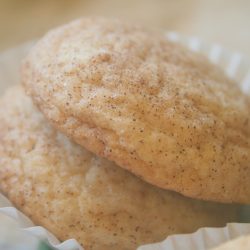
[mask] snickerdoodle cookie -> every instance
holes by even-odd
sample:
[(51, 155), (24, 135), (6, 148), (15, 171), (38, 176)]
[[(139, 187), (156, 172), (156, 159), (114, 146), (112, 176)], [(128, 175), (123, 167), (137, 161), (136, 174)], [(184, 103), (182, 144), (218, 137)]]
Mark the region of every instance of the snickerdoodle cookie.
[(205, 58), (166, 40), (163, 34), (134, 25), (125, 24), (116, 20), (92, 18), (84, 18), (51, 31), (33, 48), (23, 64), (22, 71), (22, 81), (26, 89), (40, 109), (53, 124), (57, 128), (89, 150), (114, 162), (150, 183), (166, 189), (174, 190), (190, 197), (223, 202), (231, 202), (250, 203), (250, 101), (240, 90), (236, 83), (227, 78), (221, 70), (208, 62)]
[(75, 144), (51, 127), (40, 112), (33, 105), (20, 86), (10, 89), (0, 102), (0, 188), (18, 208), (31, 218), (36, 224), (46, 227), (60, 239), (76, 238), (87, 249), (109, 249), (130, 250), (141, 244), (163, 240), (168, 234), (192, 232), (202, 226), (221, 226), (227, 222), (237, 220), (237, 207), (233, 206), (193, 200), (172, 192), (163, 190), (146, 183), (123, 169), (104, 159), (97, 157), (80, 146)]

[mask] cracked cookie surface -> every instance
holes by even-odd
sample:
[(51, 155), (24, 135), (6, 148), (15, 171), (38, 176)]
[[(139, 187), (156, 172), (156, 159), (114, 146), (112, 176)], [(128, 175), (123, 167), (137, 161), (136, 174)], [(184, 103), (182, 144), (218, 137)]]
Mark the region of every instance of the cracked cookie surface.
[(117, 20), (83, 18), (49, 32), (31, 51), (22, 66), (22, 81), (26, 89), (40, 109), (53, 124), (58, 129), (89, 150), (114, 162), (118, 165), (132, 172), (146, 181), (162, 188), (173, 190), (194, 198), (224, 202), (250, 203), (250, 105), (249, 98), (244, 95), (233, 81), (229, 80), (220, 69), (208, 62), (205, 58), (166, 40), (160, 32), (146, 29), (135, 25), (124, 24)]

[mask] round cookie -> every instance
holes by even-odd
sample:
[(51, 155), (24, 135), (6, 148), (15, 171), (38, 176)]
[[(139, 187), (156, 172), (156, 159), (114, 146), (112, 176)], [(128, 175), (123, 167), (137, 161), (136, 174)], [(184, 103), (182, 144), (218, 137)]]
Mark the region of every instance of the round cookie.
[(237, 207), (232, 205), (225, 205), (208, 202), (193, 200), (172, 192), (163, 190), (146, 183), (125, 170), (104, 159), (97, 157), (80, 146), (75, 144), (51, 127), (40, 112), (34, 107), (30, 98), (26, 96), (22, 89), (18, 86), (9, 90), (0, 102), (0, 189), (14, 204), (37, 224), (45, 227), (53, 233), (61, 240), (65, 240), (69, 238), (76, 238), (87, 250), (108, 249), (131, 250), (142, 244), (163, 240), (169, 234), (192, 232), (203, 226), (221, 226), (230, 221), (237, 221)]
[(163, 34), (134, 25), (124, 24), (119, 21), (93, 18), (84, 18), (49, 32), (31, 51), (22, 66), (22, 83), (40, 109), (53, 124), (57, 128), (94, 153), (113, 161), (150, 183), (166, 189), (174, 190), (188, 196), (196, 198), (224, 202), (250, 203), (250, 101), (240, 90), (236, 83), (228, 79), (219, 68), (213, 65), (205, 58), (166, 40)]

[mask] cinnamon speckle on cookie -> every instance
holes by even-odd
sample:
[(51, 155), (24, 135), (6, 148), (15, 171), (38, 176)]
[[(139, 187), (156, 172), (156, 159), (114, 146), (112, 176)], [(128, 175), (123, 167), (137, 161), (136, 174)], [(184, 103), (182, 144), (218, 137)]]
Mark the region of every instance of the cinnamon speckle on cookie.
[(89, 150), (116, 163), (147, 181), (162, 188), (173, 190), (194, 198), (227, 202), (250, 203), (250, 125), (247, 120), (250, 115), (250, 100), (240, 90), (236, 83), (226, 77), (218, 67), (209, 63), (206, 58), (167, 40), (162, 33), (112, 19), (94, 18), (83, 18), (49, 32), (31, 51), (22, 66), (22, 83), (39, 108), (55, 127)]

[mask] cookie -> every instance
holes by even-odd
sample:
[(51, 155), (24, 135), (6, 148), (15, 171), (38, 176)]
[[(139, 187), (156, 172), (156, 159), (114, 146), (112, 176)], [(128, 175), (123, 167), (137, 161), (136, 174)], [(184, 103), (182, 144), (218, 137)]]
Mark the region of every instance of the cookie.
[(9, 90), (0, 102), (0, 189), (13, 203), (19, 209), (32, 219), (36, 225), (43, 225), (61, 240), (65, 240), (69, 238), (75, 238), (83, 245), (86, 250), (93, 249), (104, 250), (117, 249), (122, 250), (133, 249), (142, 244), (163, 240), (169, 234), (192, 232), (203, 226), (221, 226), (230, 221), (237, 221), (238, 208), (232, 205), (225, 205), (194, 200), (182, 196), (176, 193), (157, 188), (141, 180), (125, 170), (104, 159), (97, 157), (80, 146), (72, 142), (66, 137), (51, 127), (40, 112), (34, 107), (30, 98), (26, 96), (22, 89), (18, 86)]
[(116, 163), (150, 183), (165, 189), (173, 190), (194, 198), (224, 202), (250, 203), (250, 101), (240, 90), (236, 83), (227, 78), (217, 66), (210, 64), (206, 58), (168, 41), (161, 32), (150, 30), (134, 25), (125, 24), (116, 20), (83, 18), (49, 32), (31, 51), (22, 66), (22, 83), (40, 109), (53, 124), (58, 129), (89, 150)]

